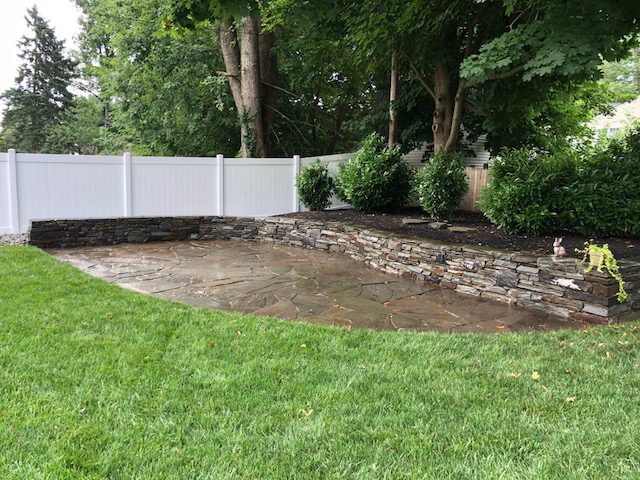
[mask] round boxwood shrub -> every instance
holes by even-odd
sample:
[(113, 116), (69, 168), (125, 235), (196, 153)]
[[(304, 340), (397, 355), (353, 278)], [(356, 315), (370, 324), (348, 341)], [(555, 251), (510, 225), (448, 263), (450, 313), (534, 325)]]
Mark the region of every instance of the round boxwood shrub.
[(461, 154), (450, 152), (440, 152), (434, 155), (421, 171), (416, 174), (414, 181), (415, 192), (424, 211), (436, 219), (448, 218), (453, 213), (468, 190), (468, 182), (465, 172), (463, 160)]
[(387, 146), (384, 138), (375, 133), (365, 139), (361, 148), (350, 161), (341, 163), (336, 180), (336, 193), (340, 199), (350, 203), (355, 210), (362, 211), (386, 211), (400, 208), (404, 206), (411, 190), (411, 170), (401, 157), (399, 149), (395, 147), (391, 148)]
[(331, 204), (330, 196), (332, 195), (334, 183), (326, 165), (319, 160), (310, 164), (306, 165), (296, 179), (296, 186), (301, 203), (312, 211), (316, 211), (323, 210)]

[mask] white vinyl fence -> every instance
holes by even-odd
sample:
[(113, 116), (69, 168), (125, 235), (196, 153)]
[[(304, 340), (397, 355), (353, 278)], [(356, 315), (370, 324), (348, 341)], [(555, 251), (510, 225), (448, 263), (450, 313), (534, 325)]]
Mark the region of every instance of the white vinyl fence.
[[(103, 156), (23, 154), (11, 150), (5, 155), (0, 155), (0, 234), (26, 232), (32, 220), (49, 219), (115, 218), (119, 217), (224, 215), (259, 217), (300, 211), (294, 179), (302, 167), (318, 158), (327, 163), (329, 169), (336, 170), (339, 161), (350, 159), (350, 154), (303, 158), (296, 156), (292, 158), (248, 159), (224, 158), (221, 154), (214, 158), (138, 157), (126, 153), (122, 156)], [(335, 198), (333, 208), (342, 206)]]

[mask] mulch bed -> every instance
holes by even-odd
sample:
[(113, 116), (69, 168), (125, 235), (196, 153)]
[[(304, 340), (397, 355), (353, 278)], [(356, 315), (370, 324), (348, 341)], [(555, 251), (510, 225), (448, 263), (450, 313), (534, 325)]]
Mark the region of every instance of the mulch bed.
[[(421, 209), (409, 208), (395, 213), (378, 213), (374, 214), (357, 212), (352, 210), (331, 210), (319, 212), (305, 212), (290, 214), (286, 216), (321, 221), (334, 221), (386, 231), (402, 235), (423, 238), (450, 244), (477, 245), (512, 251), (519, 251), (545, 255), (553, 254), (553, 245), (554, 235), (544, 236), (520, 235), (508, 234), (491, 223), (481, 213), (467, 212), (458, 212), (447, 222), (453, 226), (470, 227), (475, 230), (468, 232), (453, 232), (448, 229), (436, 230), (426, 224), (405, 224), (401, 221), (405, 218), (428, 218)], [(617, 258), (627, 258), (640, 257), (640, 238), (593, 238), (598, 244), (607, 243)], [(560, 232), (555, 235), (563, 237), (563, 244), (569, 256), (579, 257), (574, 248), (581, 248), (589, 238)]]

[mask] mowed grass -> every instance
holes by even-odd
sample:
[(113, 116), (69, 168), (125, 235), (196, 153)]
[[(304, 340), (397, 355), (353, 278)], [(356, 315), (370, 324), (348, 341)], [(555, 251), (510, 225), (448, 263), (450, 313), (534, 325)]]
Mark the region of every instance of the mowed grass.
[(92, 278), (34, 248), (0, 246), (0, 478), (221, 479), (347, 478), (351, 479), (446, 478), (637, 478), (640, 474), (640, 348), (638, 323), (549, 333), (483, 335), (392, 333), (310, 326), (245, 315), (196, 309), (132, 293)]

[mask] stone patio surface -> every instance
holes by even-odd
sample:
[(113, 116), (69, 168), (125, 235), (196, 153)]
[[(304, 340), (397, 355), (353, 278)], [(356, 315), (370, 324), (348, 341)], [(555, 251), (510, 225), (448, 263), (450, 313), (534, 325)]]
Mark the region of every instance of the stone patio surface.
[(462, 294), (431, 284), (424, 285), (370, 269), (344, 255), (268, 244), (227, 241), (206, 242), (172, 242), (77, 248), (49, 251), (55, 256), (90, 274), (129, 289), (196, 306), (266, 315), (284, 319), (349, 327), (388, 330), (408, 329), (447, 332), (492, 332), (553, 329), (575, 327), (580, 324), (559, 320), (545, 314)]

